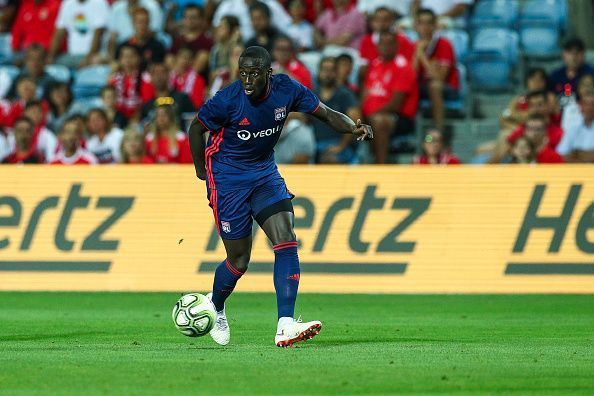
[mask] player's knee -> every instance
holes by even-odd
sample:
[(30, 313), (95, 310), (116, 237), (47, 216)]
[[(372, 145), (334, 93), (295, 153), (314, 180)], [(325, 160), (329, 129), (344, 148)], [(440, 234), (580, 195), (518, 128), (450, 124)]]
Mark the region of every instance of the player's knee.
[(244, 273), (247, 269), (249, 264), (251, 254), (248, 252), (244, 253), (240, 253), (232, 255), (227, 258), (231, 265), (238, 270)]
[(280, 230), (276, 236), (275, 235), (275, 239), (273, 242), (274, 245), (287, 242), (292, 242), (296, 241), (296, 236), (292, 229), (289, 229), (285, 230)]

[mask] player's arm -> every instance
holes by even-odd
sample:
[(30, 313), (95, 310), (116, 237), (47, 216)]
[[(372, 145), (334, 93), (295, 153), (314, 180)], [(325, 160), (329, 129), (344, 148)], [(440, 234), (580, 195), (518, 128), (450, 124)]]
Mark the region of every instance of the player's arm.
[(195, 116), (190, 126), (188, 131), (190, 148), (197, 177), (201, 180), (206, 180), (205, 157), (205, 144), (204, 133), (208, 131), (205, 126)]
[(316, 111), (312, 113), (313, 116), (332, 127), (336, 131), (343, 134), (352, 134), (357, 136), (357, 140), (371, 140), (373, 137), (373, 132), (371, 126), (366, 124), (362, 124), (359, 118), (356, 123), (346, 115), (331, 108), (320, 102), (320, 104)]

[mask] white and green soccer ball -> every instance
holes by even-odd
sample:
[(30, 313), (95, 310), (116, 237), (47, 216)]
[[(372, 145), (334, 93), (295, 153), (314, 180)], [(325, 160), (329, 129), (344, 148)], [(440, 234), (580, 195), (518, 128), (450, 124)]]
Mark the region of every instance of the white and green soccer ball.
[(216, 310), (213, 303), (204, 295), (197, 293), (190, 293), (184, 295), (178, 300), (173, 309), (172, 316), (175, 325), (180, 332), (184, 335), (192, 337), (199, 337), (208, 334), (215, 324), (216, 318)]

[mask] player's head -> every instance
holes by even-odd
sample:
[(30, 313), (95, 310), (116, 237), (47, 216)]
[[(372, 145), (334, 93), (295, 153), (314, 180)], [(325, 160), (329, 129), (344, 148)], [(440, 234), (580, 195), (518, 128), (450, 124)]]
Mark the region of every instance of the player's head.
[(392, 60), (396, 56), (397, 50), (397, 43), (394, 34), (388, 31), (383, 32), (379, 33), (378, 52), (379, 56), (386, 61)]
[(415, 16), (415, 29), (419, 35), (420, 39), (431, 39), (437, 27), (437, 16), (431, 9), (423, 8), (418, 10)]
[(271, 56), (265, 48), (257, 46), (251, 46), (244, 50), (239, 59), (239, 77), (244, 88), (244, 92), (248, 97), (257, 99), (265, 95), (269, 79), (272, 73), (271, 64)]

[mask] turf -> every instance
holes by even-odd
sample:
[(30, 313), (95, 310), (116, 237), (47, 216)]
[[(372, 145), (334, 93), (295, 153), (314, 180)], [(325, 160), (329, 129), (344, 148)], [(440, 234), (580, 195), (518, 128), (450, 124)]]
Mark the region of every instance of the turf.
[(306, 319), (322, 319), (324, 327), (320, 335), (300, 348), (282, 349), (274, 347), (275, 311), (274, 294), (238, 294), (231, 297), (228, 306), (233, 341), (226, 347), (217, 347), (209, 337), (187, 338), (177, 333), (170, 319), (170, 310), (178, 295), (167, 293), (0, 293), (0, 394), (13, 395), (46, 394), (338, 394), (448, 393), (594, 394), (594, 295), (547, 296), (543, 295), (518, 296), (348, 295), (300, 295), (298, 309)]

